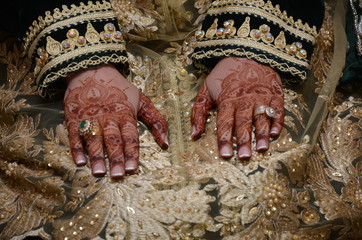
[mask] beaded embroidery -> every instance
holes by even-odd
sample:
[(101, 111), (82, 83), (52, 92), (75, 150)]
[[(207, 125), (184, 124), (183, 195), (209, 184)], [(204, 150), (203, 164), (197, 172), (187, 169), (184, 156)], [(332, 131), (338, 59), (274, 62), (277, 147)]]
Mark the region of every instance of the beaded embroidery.
[(124, 41), (123, 36), (121, 32), (116, 30), (114, 23), (108, 23), (104, 25), (104, 31), (98, 33), (92, 25), (91, 23), (87, 23), (87, 30), (84, 36), (80, 36), (78, 30), (73, 28), (68, 31), (66, 35), (67, 38), (61, 42), (57, 41), (48, 35), (47, 40), (46, 47), (39, 47), (37, 51), (38, 56), (36, 59), (36, 66), (34, 72), (37, 76), (43, 66), (47, 63), (49, 58), (54, 58), (60, 55), (73, 50), (77, 47), (77, 48), (81, 48), (87, 45), (92, 45), (103, 42), (110, 43), (119, 43)]
[(225, 21), (223, 24), (224, 28), (219, 28), (218, 23), (219, 19), (215, 18), (214, 22), (208, 30), (204, 34), (204, 31), (199, 28), (195, 33), (196, 38), (199, 40), (211, 40), (223, 38), (240, 39), (246, 39), (252, 41), (261, 41), (276, 48), (285, 52), (300, 59), (305, 59), (307, 56), (307, 51), (303, 47), (302, 42), (294, 42), (287, 45), (284, 32), (282, 30), (276, 38), (270, 33), (270, 27), (266, 24), (262, 24), (258, 29), (254, 29), (250, 30), (250, 18), (246, 17), (245, 21), (238, 30), (233, 26), (235, 21), (231, 20)]

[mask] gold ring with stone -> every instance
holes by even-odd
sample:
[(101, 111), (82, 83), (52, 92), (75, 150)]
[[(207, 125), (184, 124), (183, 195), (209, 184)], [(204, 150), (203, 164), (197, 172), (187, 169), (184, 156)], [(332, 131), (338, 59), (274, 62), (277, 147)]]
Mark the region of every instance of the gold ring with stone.
[(86, 138), (90, 137), (91, 136), (100, 135), (102, 134), (102, 130), (98, 123), (92, 120), (82, 120), (79, 126), (79, 131), (80, 135)]
[(256, 106), (254, 113), (254, 115), (263, 114), (265, 113), (268, 117), (273, 118), (275, 117), (276, 113), (275, 109), (271, 107), (267, 107), (267, 106), (262, 105), (257, 107)]

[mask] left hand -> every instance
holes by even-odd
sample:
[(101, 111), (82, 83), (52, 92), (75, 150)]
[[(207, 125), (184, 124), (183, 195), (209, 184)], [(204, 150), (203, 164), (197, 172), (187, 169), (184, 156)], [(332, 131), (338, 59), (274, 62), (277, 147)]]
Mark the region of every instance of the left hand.
[[(282, 85), (279, 74), (270, 67), (258, 63), (250, 59), (242, 58), (227, 57), (221, 60), (215, 67), (207, 77), (198, 93), (193, 109), (191, 118), (192, 126), (192, 137), (194, 140), (198, 139), (205, 129), (206, 118), (213, 104), (217, 104), (217, 136), (219, 152), (222, 157), (229, 158), (233, 156), (233, 135), (236, 134), (237, 150), (237, 155), (239, 159), (246, 159), (250, 158), (252, 153), (251, 148), (252, 125), (255, 124), (256, 146), (256, 150), (260, 152), (268, 150), (270, 136), (274, 137), (279, 135), (282, 129), (284, 121), (284, 103)], [(274, 117), (268, 116), (265, 111), (258, 112), (262, 106), (261, 110), (266, 107), (270, 107), (276, 112)]]

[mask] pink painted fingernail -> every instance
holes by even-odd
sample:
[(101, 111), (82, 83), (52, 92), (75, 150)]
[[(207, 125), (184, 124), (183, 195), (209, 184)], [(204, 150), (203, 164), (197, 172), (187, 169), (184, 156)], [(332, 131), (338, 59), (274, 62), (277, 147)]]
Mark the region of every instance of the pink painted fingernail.
[(232, 156), (233, 154), (232, 148), (228, 145), (223, 145), (225, 146), (222, 146), (220, 150), (220, 154), (222, 157), (226, 157), (227, 158)]
[(133, 172), (137, 170), (137, 166), (138, 167), (136, 162), (134, 161), (127, 161), (125, 164), (125, 168), (126, 172)]
[(117, 165), (115, 166), (113, 166), (111, 172), (111, 177), (114, 178), (120, 178), (124, 176), (125, 174), (124, 170), (121, 166)]
[(257, 151), (264, 151), (268, 150), (268, 142), (264, 139), (260, 139), (257, 143), (257, 148), (256, 146)]
[(99, 163), (96, 163), (93, 167), (93, 175), (98, 176), (104, 175), (106, 173), (106, 169), (103, 163), (97, 162)]
[(275, 135), (279, 134), (279, 129), (277, 127), (273, 127), (270, 132), (272, 135)]
[(252, 157), (251, 156), (251, 150), (250, 148), (246, 146), (242, 146), (239, 150), (238, 152), (238, 156), (240, 159), (244, 159)]
[(76, 164), (79, 165), (85, 165), (86, 164), (86, 160), (84, 156), (82, 155), (78, 155), (76, 158)]

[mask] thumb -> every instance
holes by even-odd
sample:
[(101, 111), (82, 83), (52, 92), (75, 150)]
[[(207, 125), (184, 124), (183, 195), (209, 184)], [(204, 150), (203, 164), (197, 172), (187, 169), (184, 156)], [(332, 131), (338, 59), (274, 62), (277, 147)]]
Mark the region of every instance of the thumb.
[(165, 119), (160, 113), (154, 106), (150, 100), (141, 92), (140, 95), (140, 107), (138, 113), (138, 117), (145, 123), (148, 128), (150, 128), (157, 144), (163, 149), (167, 149), (169, 145), (167, 137), (167, 123)]
[(192, 127), (192, 138), (193, 140), (197, 140), (205, 130), (205, 125), (207, 117), (212, 106), (212, 101), (209, 94), (206, 84), (205, 80), (199, 91), (196, 97), (194, 105), (192, 109), (191, 119)]

